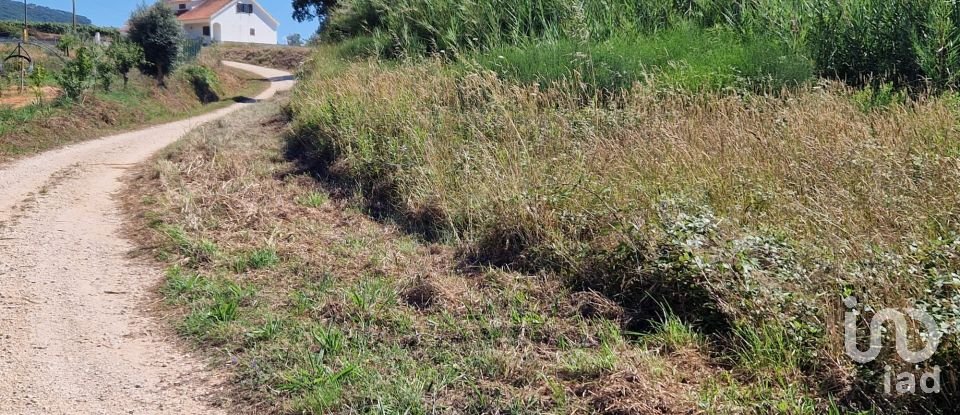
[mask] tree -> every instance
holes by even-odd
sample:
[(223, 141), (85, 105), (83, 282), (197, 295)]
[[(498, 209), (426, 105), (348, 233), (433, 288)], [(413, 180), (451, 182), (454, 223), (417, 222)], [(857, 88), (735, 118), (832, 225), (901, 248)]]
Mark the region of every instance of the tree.
[(43, 86), (50, 74), (42, 64), (36, 64), (33, 71), (29, 76), (30, 82), (38, 101), (38, 105), (43, 105)]
[(295, 34), (288, 35), (286, 39), (288, 45), (293, 46), (302, 46), (303, 42), (302, 43), (301, 35), (297, 33), (293, 33)]
[(111, 57), (105, 53), (101, 52), (95, 56), (96, 79), (100, 84), (104, 92), (109, 92), (113, 83), (114, 74), (116, 73), (115, 65)]
[(129, 38), (143, 50), (144, 58), (139, 69), (145, 74), (154, 75), (160, 85), (164, 85), (164, 79), (175, 67), (181, 51), (181, 47), (184, 37), (181, 25), (172, 9), (162, 2), (157, 2), (151, 6), (138, 8), (131, 17), (129, 25)]
[(127, 88), (129, 77), (129, 72), (134, 68), (142, 64), (144, 60), (144, 53), (140, 46), (132, 42), (123, 39), (119, 39), (111, 44), (106, 52), (108, 57), (112, 60), (116, 72), (120, 74), (123, 80), (123, 88)]
[(71, 34), (65, 34), (60, 37), (57, 43), (57, 48), (63, 52), (66, 56), (70, 57), (70, 51), (82, 42), (75, 35)]
[(337, 6), (339, 0), (293, 0), (292, 4), (294, 9), (293, 14), (293, 18), (299, 22), (309, 21), (326, 16), (333, 8)]
[(91, 87), (93, 83), (94, 65), (93, 57), (87, 47), (81, 47), (76, 50), (76, 54), (74, 59), (67, 63), (62, 71), (56, 80), (63, 90), (66, 97), (73, 100), (82, 99), (84, 92)]

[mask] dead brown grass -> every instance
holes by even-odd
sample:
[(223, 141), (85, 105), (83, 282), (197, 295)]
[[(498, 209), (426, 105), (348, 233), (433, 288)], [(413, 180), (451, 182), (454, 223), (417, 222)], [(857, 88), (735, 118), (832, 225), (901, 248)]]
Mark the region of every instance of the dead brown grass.
[[(352, 208), (349, 201), (328, 198), (324, 186), (281, 155), (288, 126), (273, 103), (202, 127), (141, 170), (125, 194), (127, 207), (136, 218), (131, 234), (159, 260), (184, 267), (172, 274), (168, 287), (194, 272), (205, 280), (253, 287), (257, 294), (241, 302), (236, 320), (192, 326), (216, 295), (197, 291), (166, 291), (182, 331), (210, 351), (215, 362), (231, 361), (236, 398), (254, 412), (357, 413), (380, 407), (400, 412), (451, 413), (501, 413), (520, 410), (536, 413), (608, 413), (613, 414), (700, 413), (696, 392), (711, 379), (717, 385), (727, 384), (705, 350), (690, 349), (683, 354), (662, 354), (625, 338), (619, 326), (623, 311), (597, 293), (573, 294), (554, 279), (493, 269), (460, 270), (454, 249), (417, 240), (395, 226), (379, 223)], [(339, 382), (311, 386), (289, 383), (301, 373), (315, 371), (301, 356), (320, 353), (324, 367), (334, 371), (353, 366), (352, 374)], [(237, 258), (268, 246), (282, 260), (275, 266), (259, 269), (236, 269)], [(342, 349), (315, 340), (311, 334), (335, 330), (345, 336)], [(194, 244), (215, 245), (212, 255), (196, 258), (191, 254)], [(257, 335), (274, 320), (282, 329), (270, 338)], [(177, 242), (180, 229), (190, 242)]]
[[(841, 297), (854, 294), (876, 308), (909, 306), (916, 302), (949, 303), (956, 297), (938, 288), (956, 270), (960, 213), (960, 149), (956, 134), (959, 109), (955, 96), (927, 97), (872, 109), (862, 106), (862, 93), (831, 83), (767, 95), (699, 94), (674, 93), (639, 85), (617, 97), (585, 102), (577, 84), (544, 89), (516, 85), (487, 72), (453, 73), (440, 62), (394, 64), (360, 63), (334, 68), (317, 58), (294, 98), (294, 112), (306, 163), (356, 189), (370, 205), (400, 222), (435, 231), (461, 248), (467, 263), (504, 265), (553, 274), (570, 287), (595, 289), (633, 313), (656, 314), (666, 307), (726, 343), (739, 330), (763, 332), (749, 343), (781, 332), (789, 342), (785, 347), (804, 357), (779, 369), (827, 388), (849, 383), (846, 375), (859, 370), (844, 354)], [(738, 355), (739, 342), (729, 347), (737, 359), (766, 359), (767, 344)], [(958, 321), (950, 312), (936, 316), (944, 322)], [(778, 371), (761, 370), (750, 376), (761, 377)], [(863, 386), (874, 382), (864, 371)], [(421, 212), (432, 212), (424, 226)]]
[(223, 59), (296, 72), (310, 57), (312, 49), (305, 47), (233, 44), (225, 44), (217, 46), (217, 52)]

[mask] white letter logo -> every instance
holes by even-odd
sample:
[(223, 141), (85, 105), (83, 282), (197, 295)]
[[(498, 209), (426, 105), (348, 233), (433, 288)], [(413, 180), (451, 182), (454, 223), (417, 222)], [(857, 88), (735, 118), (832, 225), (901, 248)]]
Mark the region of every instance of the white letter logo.
[(925, 347), (918, 351), (912, 351), (909, 347), (909, 339), (907, 333), (908, 325), (904, 314), (894, 309), (884, 309), (876, 312), (869, 324), (869, 347), (865, 352), (859, 349), (857, 343), (857, 317), (859, 312), (855, 309), (858, 303), (855, 297), (849, 297), (843, 300), (849, 311), (845, 312), (844, 327), (844, 340), (846, 352), (853, 360), (859, 363), (867, 363), (876, 359), (882, 350), (882, 325), (888, 321), (893, 322), (895, 330), (896, 351), (903, 361), (914, 364), (920, 363), (930, 358), (935, 352), (939, 344), (940, 336), (939, 328), (932, 316), (922, 310), (911, 308), (906, 309), (906, 314), (919, 323), (925, 328)]

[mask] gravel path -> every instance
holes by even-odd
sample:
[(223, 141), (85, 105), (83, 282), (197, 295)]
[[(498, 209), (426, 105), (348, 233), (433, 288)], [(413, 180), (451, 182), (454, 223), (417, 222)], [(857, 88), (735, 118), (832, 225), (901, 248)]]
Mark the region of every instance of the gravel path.
[[(112, 195), (122, 187), (119, 180), (128, 168), (141, 162), (200, 124), (217, 119), (248, 104), (238, 104), (202, 116), (78, 144), (0, 166), (0, 414), (202, 414), (220, 412), (206, 403), (218, 389), (201, 362), (178, 349), (149, 314), (150, 289), (163, 277), (161, 271), (126, 259), (133, 246), (120, 235), (122, 216)], [(287, 72), (225, 61), (227, 65), (258, 74), (275, 81), (258, 99), (266, 99), (294, 83)]]

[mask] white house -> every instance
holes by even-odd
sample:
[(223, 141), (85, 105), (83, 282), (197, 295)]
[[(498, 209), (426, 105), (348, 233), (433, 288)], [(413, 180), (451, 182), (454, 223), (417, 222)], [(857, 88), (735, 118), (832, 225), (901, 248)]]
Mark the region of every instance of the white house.
[(202, 39), (204, 43), (217, 42), (227, 42), (277, 44), (279, 22), (274, 18), (255, 0), (165, 0), (174, 9), (183, 25), (185, 31), (188, 37)]

